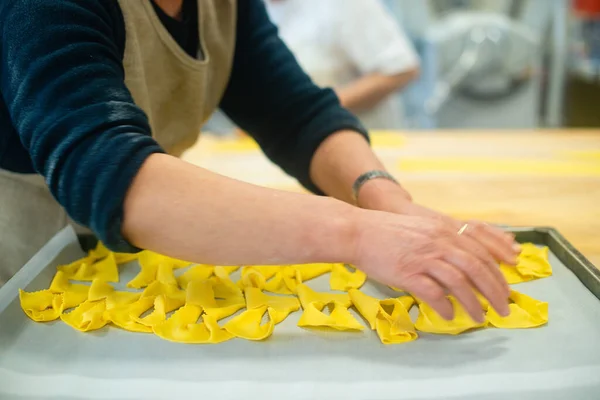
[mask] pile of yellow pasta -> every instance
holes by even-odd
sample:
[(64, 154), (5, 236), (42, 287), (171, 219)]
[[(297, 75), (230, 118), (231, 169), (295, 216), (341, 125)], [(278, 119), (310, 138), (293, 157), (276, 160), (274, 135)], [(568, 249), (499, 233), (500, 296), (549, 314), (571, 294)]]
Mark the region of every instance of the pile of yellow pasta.
[[(37, 322), (61, 320), (75, 329), (84, 332), (96, 330), (110, 324), (129, 331), (151, 333), (167, 340), (183, 343), (219, 343), (235, 338), (262, 340), (272, 335), (275, 326), (293, 312), (303, 310), (297, 326), (359, 332), (365, 328), (348, 309), (353, 306), (377, 333), (383, 344), (407, 343), (418, 338), (417, 331), (440, 334), (458, 334), (472, 329), (485, 327), (508, 328), (529, 328), (544, 325), (548, 319), (548, 304), (517, 292), (511, 291), (510, 315), (505, 318), (498, 315), (484, 298), (480, 298), (487, 320), (481, 324), (474, 322), (459, 303), (450, 296), (455, 309), (455, 320), (445, 321), (428, 305), (408, 295), (382, 300), (367, 295), (358, 289), (366, 282), (365, 273), (355, 269), (350, 270), (341, 264), (314, 264), (287, 266), (241, 266), (241, 280), (233, 282), (229, 275), (240, 267), (196, 265), (148, 251), (132, 254), (113, 253), (100, 244), (85, 257), (67, 265), (59, 266), (49, 289), (30, 293), (20, 290), (20, 304), (27, 316)], [(525, 243), (516, 268), (502, 265), (501, 269), (510, 284), (551, 276), (552, 272), (548, 259), (548, 249)], [(139, 291), (117, 291), (110, 283), (119, 281), (119, 265), (138, 259), (140, 271), (126, 286)], [(330, 288), (339, 293), (317, 293), (304, 283), (326, 273), (330, 274)], [(419, 314), (414, 324), (408, 314), (413, 304), (418, 304)], [(174, 270), (189, 267), (183, 274), (176, 276)], [(246, 309), (223, 324), (219, 322), (242, 310)], [(74, 281), (92, 282), (88, 286)]]

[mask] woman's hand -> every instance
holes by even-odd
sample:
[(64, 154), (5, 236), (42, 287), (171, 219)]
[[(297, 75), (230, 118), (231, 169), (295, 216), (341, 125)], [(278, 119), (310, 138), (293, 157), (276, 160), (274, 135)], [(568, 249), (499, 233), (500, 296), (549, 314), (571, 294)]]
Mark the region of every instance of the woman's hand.
[(409, 194), (401, 187), (395, 183), (384, 180), (372, 180), (362, 187), (359, 197), (359, 205), (363, 208), (389, 212), (403, 215), (428, 218), (434, 219), (456, 233), (466, 224), (462, 236), (468, 237), (482, 246), (498, 261), (513, 265), (521, 247), (515, 241), (513, 235), (493, 226), (477, 221), (461, 221), (413, 202)]
[[(484, 316), (481, 305), (475, 293), (480, 292), (501, 315), (507, 315), (509, 290), (507, 283), (502, 275), (492, 254), (481, 242), (467, 235), (459, 235), (452, 225), (445, 222), (438, 218), (397, 215), (385, 212), (357, 210), (358, 229), (353, 263), (372, 278), (381, 282), (407, 291), (429, 304), (444, 318), (449, 320), (453, 318), (453, 307), (446, 297), (447, 292), (456, 297), (475, 321), (483, 322)], [(481, 229), (478, 224), (476, 229)]]

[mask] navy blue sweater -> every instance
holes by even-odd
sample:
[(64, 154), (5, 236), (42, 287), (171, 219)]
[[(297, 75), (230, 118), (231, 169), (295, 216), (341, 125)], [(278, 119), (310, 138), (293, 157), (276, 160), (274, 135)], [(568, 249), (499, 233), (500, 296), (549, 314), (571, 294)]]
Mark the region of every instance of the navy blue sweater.
[[(147, 117), (135, 104), (124, 83), (123, 59), (126, 36), (123, 16), (116, 0), (0, 0), (0, 168), (21, 173), (36, 173), (42, 174), (53, 195), (75, 221), (92, 229), (107, 246), (116, 251), (136, 251), (121, 236), (122, 206), (127, 189), (145, 159), (151, 154), (163, 151), (153, 139)], [(368, 135), (356, 118), (340, 106), (334, 91), (316, 87), (298, 65), (293, 56), (278, 36), (261, 0), (240, 0), (238, 4), (237, 39), (232, 74), (220, 107), (235, 123), (253, 136), (270, 159), (312, 191), (319, 192), (309, 178), (309, 164), (316, 149), (327, 136), (340, 129), (350, 129)]]

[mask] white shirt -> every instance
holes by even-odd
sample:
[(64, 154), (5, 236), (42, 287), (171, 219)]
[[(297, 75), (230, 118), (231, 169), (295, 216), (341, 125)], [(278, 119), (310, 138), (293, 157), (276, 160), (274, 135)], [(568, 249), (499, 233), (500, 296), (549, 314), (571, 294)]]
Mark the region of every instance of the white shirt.
[[(278, 27), (280, 36), (296, 56), (300, 64), (317, 85), (324, 87), (341, 87), (366, 74), (377, 73), (392, 75), (404, 72), (417, 67), (419, 63), (418, 57), (406, 36), (402, 32), (394, 19), (378, 0), (265, 0), (270, 17)], [(392, 95), (372, 109), (358, 116), (368, 129), (397, 129), (402, 127), (402, 108), (398, 97)]]

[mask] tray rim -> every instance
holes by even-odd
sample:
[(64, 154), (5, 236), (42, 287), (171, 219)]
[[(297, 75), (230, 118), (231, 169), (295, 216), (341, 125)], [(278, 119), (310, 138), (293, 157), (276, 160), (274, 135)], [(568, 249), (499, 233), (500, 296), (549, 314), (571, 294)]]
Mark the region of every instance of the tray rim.
[(9, 306), (19, 292), (19, 289), (27, 287), (44, 269), (48, 267), (48, 260), (52, 260), (56, 258), (64, 248), (56, 246), (62, 242), (76, 240), (77, 236), (76, 232), (71, 226), (67, 226), (55, 234), (37, 253), (0, 288), (0, 315)]

